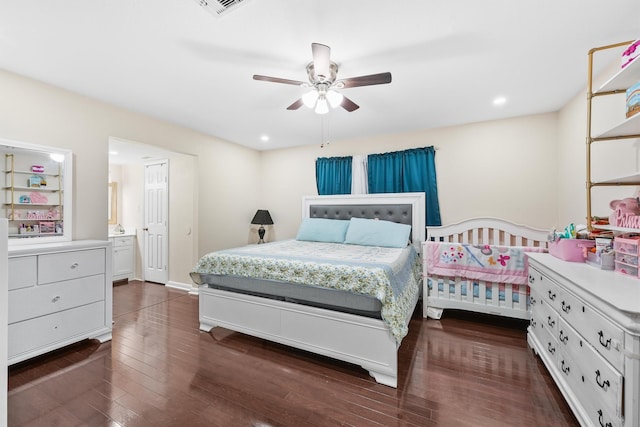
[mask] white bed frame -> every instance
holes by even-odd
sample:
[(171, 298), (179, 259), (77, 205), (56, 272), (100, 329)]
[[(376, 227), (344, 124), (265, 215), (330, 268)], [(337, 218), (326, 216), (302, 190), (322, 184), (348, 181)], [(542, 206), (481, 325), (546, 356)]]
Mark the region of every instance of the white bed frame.
[[(218, 326), (362, 366), (379, 383), (396, 388), (398, 375), (397, 354), (399, 346), (385, 323), (381, 320), (291, 303), (213, 289), (204, 285), (199, 288), (199, 310), (200, 330), (207, 332)], [(302, 217), (308, 217), (311, 205), (361, 205), (370, 204), (405, 205), (410, 204), (412, 208), (412, 241), (419, 252), (425, 237), (425, 193), (386, 193), (384, 194), (336, 196), (307, 196), (302, 199)], [(412, 313), (404, 320), (408, 325)]]
[[(444, 309), (457, 309), (522, 319), (530, 319), (528, 298), (519, 298), (518, 303), (512, 301), (512, 285), (508, 283), (497, 283), (475, 280), (479, 287), (478, 297), (474, 298), (472, 289), (467, 289), (466, 295), (462, 296), (460, 282), (466, 280), (460, 278), (442, 277), (435, 275), (429, 275), (426, 262), (423, 265), (423, 295), (427, 296), (423, 308), (423, 316), (440, 320)], [(427, 227), (427, 241), (435, 241), (464, 243), (477, 245), (481, 244), (511, 246), (533, 246), (546, 248), (548, 231), (517, 224), (504, 220), (493, 218), (476, 218), (445, 226)], [(454, 292), (450, 292), (449, 286), (444, 286), (440, 293), (435, 285), (433, 290), (428, 289), (428, 277), (435, 281), (442, 279), (448, 284), (452, 279), (455, 283)], [(505, 296), (503, 301), (499, 301), (498, 292), (500, 285), (504, 285)], [(491, 289), (493, 296), (490, 300), (486, 299), (486, 289)]]

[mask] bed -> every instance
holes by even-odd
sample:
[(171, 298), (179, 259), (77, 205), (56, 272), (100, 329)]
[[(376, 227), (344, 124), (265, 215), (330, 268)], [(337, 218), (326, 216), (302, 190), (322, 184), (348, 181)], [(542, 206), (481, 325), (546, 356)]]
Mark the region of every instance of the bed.
[(534, 252), (545, 251), (547, 247), (548, 231), (515, 224), (505, 220), (490, 218), (476, 218), (445, 226), (428, 227), (426, 240), (423, 245), (423, 291), (426, 303), (423, 303), (423, 316), (440, 320), (444, 309), (457, 309), (521, 319), (529, 319), (529, 309), (530, 301), (526, 259), (526, 252)]
[[(388, 193), (371, 195), (325, 196), (307, 196), (302, 199), (302, 223), (297, 238), (260, 245), (250, 245), (204, 255), (190, 275), (198, 287), (200, 331), (208, 332), (218, 326), (362, 366), (379, 383), (396, 388), (398, 374), (397, 353), (422, 290), (422, 275), (420, 251), (425, 237), (425, 193)], [(340, 243), (298, 241), (304, 224), (330, 221), (349, 222), (347, 237), (356, 229), (353, 223), (381, 226), (400, 227), (407, 232), (402, 248)], [(350, 254), (351, 247), (363, 252)]]

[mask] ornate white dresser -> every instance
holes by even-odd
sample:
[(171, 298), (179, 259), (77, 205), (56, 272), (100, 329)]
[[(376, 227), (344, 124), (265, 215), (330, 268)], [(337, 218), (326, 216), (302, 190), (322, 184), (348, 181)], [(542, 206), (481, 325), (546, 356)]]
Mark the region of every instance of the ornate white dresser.
[(548, 254), (530, 253), (529, 258), (529, 282), (531, 289), (531, 321), (528, 330), (528, 343), (543, 361), (580, 423), (585, 426), (640, 427), (640, 280), (611, 271), (605, 271), (584, 263), (573, 263), (560, 260)]

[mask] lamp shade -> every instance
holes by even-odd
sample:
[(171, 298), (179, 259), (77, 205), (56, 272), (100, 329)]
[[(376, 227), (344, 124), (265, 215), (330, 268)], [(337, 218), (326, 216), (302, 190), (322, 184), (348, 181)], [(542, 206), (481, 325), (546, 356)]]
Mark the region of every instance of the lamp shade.
[(251, 224), (269, 225), (273, 225), (273, 221), (268, 210), (257, 210), (257, 211), (253, 218), (251, 222)]

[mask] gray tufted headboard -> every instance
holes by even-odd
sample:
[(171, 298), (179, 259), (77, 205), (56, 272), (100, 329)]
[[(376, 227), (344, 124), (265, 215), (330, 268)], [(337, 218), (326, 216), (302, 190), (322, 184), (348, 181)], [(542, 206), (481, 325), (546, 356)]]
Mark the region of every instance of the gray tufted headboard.
[(358, 218), (377, 219), (412, 225), (412, 207), (410, 204), (398, 205), (383, 205), (379, 204), (365, 205), (334, 205), (310, 205), (309, 217), (314, 218), (339, 219), (345, 220), (354, 217)]
[(411, 225), (412, 229), (411, 240), (417, 248), (425, 239), (425, 193), (383, 193), (379, 194), (320, 196), (304, 196), (302, 202), (302, 217), (337, 219), (349, 219), (353, 217), (386, 220)]

